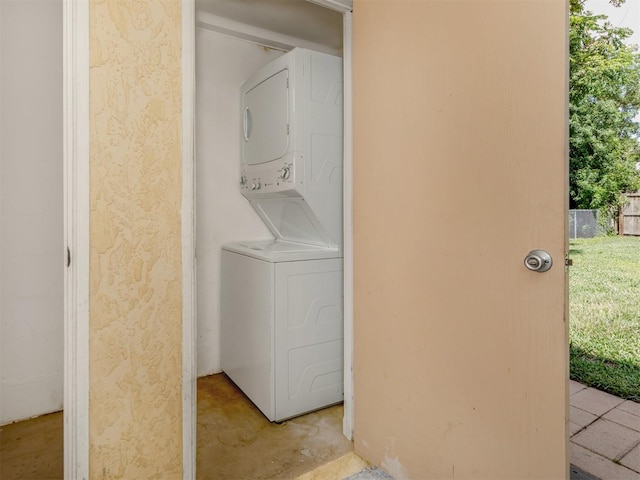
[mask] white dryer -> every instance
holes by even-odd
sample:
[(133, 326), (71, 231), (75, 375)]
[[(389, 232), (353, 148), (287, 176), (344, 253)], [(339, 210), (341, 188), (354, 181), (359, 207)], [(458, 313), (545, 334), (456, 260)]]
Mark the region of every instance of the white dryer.
[(258, 71), (241, 88), (242, 127), (241, 191), (273, 234), (274, 239), (233, 243), (223, 246), (221, 280), (221, 364), (224, 371), (271, 421), (281, 421), (343, 400), (342, 148), (342, 58), (303, 49), (294, 49)]

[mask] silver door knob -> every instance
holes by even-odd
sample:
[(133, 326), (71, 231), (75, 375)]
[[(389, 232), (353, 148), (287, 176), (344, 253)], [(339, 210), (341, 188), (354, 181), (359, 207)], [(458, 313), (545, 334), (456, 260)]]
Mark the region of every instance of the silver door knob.
[(550, 254), (545, 251), (540, 249), (530, 251), (525, 258), (524, 263), (529, 270), (541, 273), (547, 271), (551, 268), (553, 264), (553, 260)]

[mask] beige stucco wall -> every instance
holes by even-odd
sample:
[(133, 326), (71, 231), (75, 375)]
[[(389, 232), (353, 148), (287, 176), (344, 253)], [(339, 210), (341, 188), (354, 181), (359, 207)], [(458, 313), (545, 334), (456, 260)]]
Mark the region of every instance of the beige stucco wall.
[(90, 0), (90, 7), (90, 428), (90, 473), (92, 479), (113, 478), (182, 478), (181, 411), (181, 257), (180, 223), (181, 189), (181, 2), (174, 0)]
[[(566, 243), (567, 153), (567, 4), (562, 0), (390, 1), (355, 0), (354, 11), (354, 323), (355, 451), (400, 479), (497, 478), (561, 479), (567, 475), (567, 367), (566, 274), (563, 264)], [(548, 249), (557, 263), (545, 274), (529, 272), (523, 264), (526, 253), (535, 248)]]

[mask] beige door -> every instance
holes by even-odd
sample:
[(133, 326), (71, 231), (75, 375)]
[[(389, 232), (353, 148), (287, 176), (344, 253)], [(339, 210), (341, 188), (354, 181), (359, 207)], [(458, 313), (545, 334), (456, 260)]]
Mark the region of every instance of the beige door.
[[(566, 247), (567, 93), (566, 5), (564, 1), (355, 0), (354, 13), (354, 181), (355, 329), (354, 333), (355, 451), (399, 478), (517, 478), (556, 479), (568, 476), (566, 423), (568, 363), (565, 254)], [(523, 264), (526, 253), (537, 247), (549, 251), (555, 263), (547, 273), (531, 272)]]

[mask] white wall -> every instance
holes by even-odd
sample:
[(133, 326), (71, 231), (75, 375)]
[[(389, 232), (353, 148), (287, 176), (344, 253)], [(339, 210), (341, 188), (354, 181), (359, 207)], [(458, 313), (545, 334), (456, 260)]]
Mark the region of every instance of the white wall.
[(197, 369), (199, 376), (220, 372), (220, 252), (222, 244), (241, 240), (273, 238), (239, 190), (240, 105), (239, 88), (243, 81), (263, 65), (284, 53), (199, 28), (196, 34), (196, 212), (197, 301), (198, 364)]
[(0, 424), (62, 409), (63, 387), (63, 216), (62, 183), (62, 0), (18, 1), (0, 0), (0, 309)]

